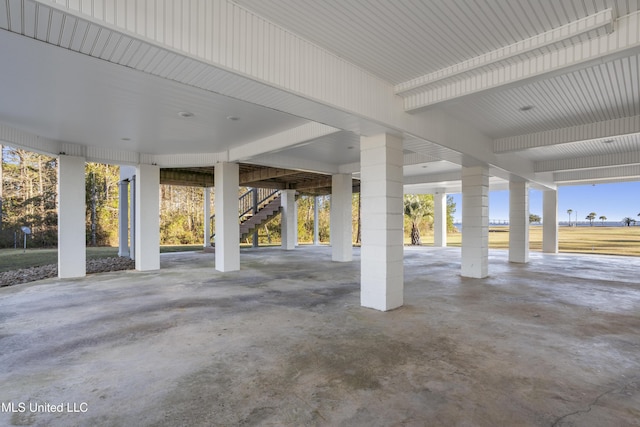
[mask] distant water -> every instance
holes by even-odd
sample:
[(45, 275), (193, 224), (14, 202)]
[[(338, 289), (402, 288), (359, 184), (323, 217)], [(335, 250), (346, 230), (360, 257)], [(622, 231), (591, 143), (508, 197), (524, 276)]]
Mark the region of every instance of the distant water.
[[(604, 223), (600, 221), (593, 221), (593, 227), (619, 227), (626, 226), (620, 221), (604, 221)], [(509, 220), (491, 220), (489, 223), (490, 226), (509, 226)], [(588, 227), (592, 225), (587, 221), (578, 221), (577, 226), (582, 227)], [(454, 225), (460, 232), (462, 228), (462, 224), (459, 222), (455, 222)], [(564, 227), (568, 226), (568, 221), (560, 221), (558, 226)], [(576, 222), (571, 222), (571, 226), (576, 226)], [(542, 225), (542, 223), (533, 223), (534, 226), (538, 225)], [(640, 221), (636, 222), (636, 226), (640, 226)]]

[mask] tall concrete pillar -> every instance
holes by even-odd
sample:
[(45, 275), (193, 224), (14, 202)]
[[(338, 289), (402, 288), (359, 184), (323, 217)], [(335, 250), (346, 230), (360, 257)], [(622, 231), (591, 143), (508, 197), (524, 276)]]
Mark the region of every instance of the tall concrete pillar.
[(557, 210), (558, 202), (557, 190), (545, 190), (543, 193), (543, 252), (548, 253), (558, 253), (558, 214)]
[(210, 187), (205, 187), (204, 190), (204, 234), (203, 247), (206, 248), (210, 246), (211, 226), (210, 227), (211, 222), (210, 218), (211, 216), (211, 212), (210, 208), (211, 204), (211, 191)]
[(434, 205), (434, 247), (447, 247), (447, 211), (446, 194), (442, 191), (438, 191), (433, 195)]
[(281, 214), (281, 230), (282, 248), (286, 250), (294, 250), (296, 243), (296, 232), (297, 227), (296, 214), (295, 190), (281, 190), (281, 205), (282, 209)]
[(361, 137), (361, 238), (362, 242), (361, 255), (361, 306), (384, 311), (403, 306), (403, 152), (402, 139), (388, 134), (382, 134), (370, 137)]
[(336, 174), (332, 176), (332, 189), (330, 211), (330, 235), (332, 250), (332, 261), (345, 262), (352, 261), (353, 244), (352, 239), (352, 179), (351, 174)]
[(489, 171), (487, 166), (476, 166), (474, 167), (463, 167), (462, 172), (462, 262), (461, 273), (462, 277), (483, 278), (488, 276), (488, 205)]
[(136, 192), (137, 187), (136, 182), (136, 176), (135, 174), (131, 176), (130, 189), (130, 235), (130, 258), (135, 261), (136, 247), (136, 224), (137, 212), (136, 205), (137, 201)]
[(136, 168), (136, 178), (135, 182), (136, 188), (135, 195), (136, 199), (135, 236), (136, 241), (135, 248), (135, 266), (136, 270), (143, 271), (158, 270), (160, 267), (160, 222), (159, 218), (160, 214), (160, 200), (159, 196), (160, 176), (160, 170), (157, 165), (139, 164)]
[(121, 257), (126, 257), (130, 256), (129, 247), (129, 222), (128, 218), (129, 212), (128, 200), (129, 196), (129, 180), (121, 180), (119, 184), (119, 198), (118, 217), (119, 221), (118, 224), (119, 248), (118, 255)]
[(61, 155), (58, 158), (58, 273), (58, 277), (65, 278), (84, 277), (86, 273), (86, 268), (85, 191), (85, 158)]
[(319, 245), (319, 217), (318, 196), (314, 196), (314, 241), (313, 239), (314, 245)]
[(216, 222), (215, 231), (215, 269), (222, 272), (235, 271), (240, 270), (240, 251), (239, 240), (240, 236), (238, 214), (239, 165), (235, 163), (225, 163), (216, 163), (214, 171), (215, 193), (214, 191), (215, 203), (215, 218)]
[(511, 181), (509, 184), (509, 261), (516, 263), (525, 263), (529, 261), (529, 184), (526, 182), (515, 182)]

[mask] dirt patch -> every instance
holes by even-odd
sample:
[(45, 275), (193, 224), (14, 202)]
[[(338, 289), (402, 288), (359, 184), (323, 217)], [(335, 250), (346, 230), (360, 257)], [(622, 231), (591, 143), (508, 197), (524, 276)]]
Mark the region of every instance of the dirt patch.
[[(50, 278), (57, 277), (58, 273), (58, 269), (56, 263), (47, 265), (23, 269), (9, 271), (0, 273), (0, 287), (4, 287)], [(87, 274), (115, 271), (135, 269), (135, 261), (125, 257), (111, 257), (109, 258), (87, 260)]]

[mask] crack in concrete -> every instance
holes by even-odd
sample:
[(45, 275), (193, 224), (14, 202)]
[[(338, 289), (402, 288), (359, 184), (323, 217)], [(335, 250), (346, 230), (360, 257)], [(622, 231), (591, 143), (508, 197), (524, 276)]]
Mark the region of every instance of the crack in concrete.
[(566, 418), (575, 415), (584, 413), (588, 413), (591, 411), (592, 407), (596, 405), (601, 398), (611, 393), (618, 391), (622, 391), (630, 385), (637, 381), (638, 379), (633, 380), (626, 383), (621, 387), (611, 389), (602, 393), (595, 398), (592, 402), (588, 404), (588, 409), (584, 409), (575, 411), (564, 415), (556, 419), (551, 425), (551, 427), (557, 427), (561, 421)]

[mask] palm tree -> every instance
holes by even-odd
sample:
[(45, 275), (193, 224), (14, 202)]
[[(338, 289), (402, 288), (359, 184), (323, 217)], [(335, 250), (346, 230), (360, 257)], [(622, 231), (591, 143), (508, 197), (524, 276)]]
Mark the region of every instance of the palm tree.
[(602, 224), (603, 227), (604, 225), (604, 223), (607, 219), (607, 217), (603, 215), (598, 218), (601, 220)]
[(591, 212), (584, 218), (590, 221), (590, 226), (593, 226), (593, 222), (596, 217), (597, 214), (595, 212)]
[(625, 217), (624, 219), (623, 217), (622, 223), (627, 226), (631, 226), (631, 224), (636, 222), (635, 220), (629, 217)]
[(571, 226), (571, 215), (573, 212), (573, 210), (572, 209), (569, 209), (568, 208), (567, 213), (569, 216), (569, 224), (567, 225)]
[(411, 222), (411, 245), (421, 245), (421, 240), (419, 226), (422, 220), (425, 218), (433, 215), (433, 202), (430, 203), (426, 196), (411, 196), (407, 195), (404, 200), (404, 212)]

